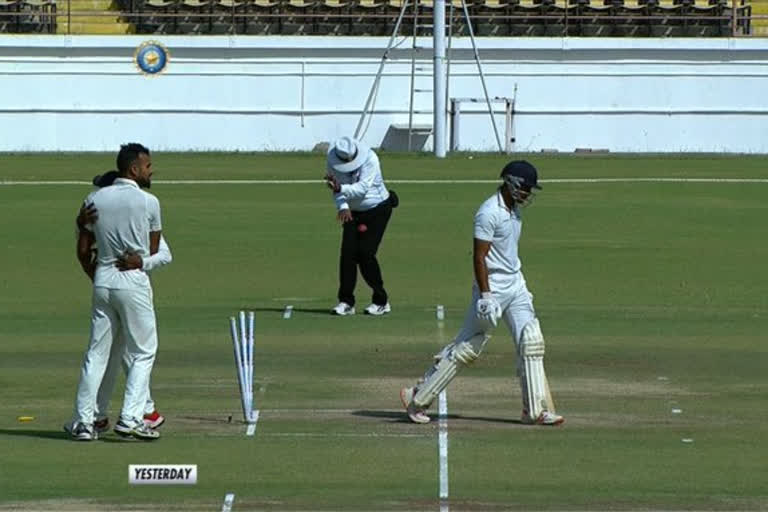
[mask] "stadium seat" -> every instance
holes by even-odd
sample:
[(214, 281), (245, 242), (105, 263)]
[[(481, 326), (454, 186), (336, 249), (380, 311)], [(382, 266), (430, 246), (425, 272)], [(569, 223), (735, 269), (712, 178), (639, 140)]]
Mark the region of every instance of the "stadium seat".
[(577, 7), (575, 14), (580, 17), (577, 21), (574, 27), (569, 27), (567, 33), (570, 35), (576, 35), (584, 37), (602, 37), (619, 35), (616, 30), (617, 25), (614, 17), (617, 16), (620, 6), (616, 0), (568, 0)]
[(21, 31), (26, 32), (39, 32), (56, 33), (57, 20), (56, 19), (56, 4), (55, 0), (23, 0), (23, 11), (28, 11), (28, 15), (22, 16), (21, 23)]
[[(384, 2), (386, 7), (390, 10), (396, 11), (398, 14), (402, 6), (405, 2), (405, 0), (388, 0)], [(408, 9), (412, 8), (412, 2), (409, 1), (409, 4)]]
[(182, 0), (181, 6), (181, 10), (188, 14), (179, 20), (179, 27), (182, 33), (211, 33), (213, 26), (213, 0)]
[[(737, 14), (739, 18), (738, 27), (738, 33), (762, 37), (768, 36), (768, 1), (762, 0), (753, 1), (745, 0), (739, 0), (737, 7)], [(732, 9), (731, 1), (729, 0), (725, 6), (725, 9)], [(764, 16), (767, 18), (751, 19), (752, 15)]]
[(178, 11), (178, 0), (145, 0), (137, 24), (137, 30), (141, 33), (174, 33), (178, 31), (178, 17), (174, 16), (166, 16), (166, 14), (176, 14)]
[(313, 8), (317, 6), (318, 2), (314, 0), (289, 0), (286, 5), (292, 9), (303, 10), (305, 11)]
[(22, 3), (21, 0), (0, 0), (0, 32), (19, 32), (21, 24), (21, 17), (20, 12)]
[(475, 33), (481, 36), (508, 35), (511, 20), (506, 17), (511, 14), (512, 10), (520, 0), (480, 0), (476, 10), (477, 18), (474, 22)]
[(463, 0), (447, 0), (446, 11), (448, 15), (452, 12), (453, 16), (451, 22), (453, 35), (458, 36), (468, 36), (469, 32), (464, 14), (463, 4), (465, 4), (472, 24), (472, 29), (475, 34), (477, 31), (479, 22), (482, 21), (477, 17), (481, 15), (482, 7), (482, 0)]
[(285, 5), (290, 15), (283, 24), (282, 28), (283, 33), (292, 34), (317, 34), (317, 19), (314, 15), (318, 4), (315, 0), (289, 0)]
[[(406, 0), (385, 0), (383, 10), (386, 15), (383, 19), (382, 24), (382, 35), (389, 35), (394, 28), (396, 20), (403, 6), (406, 2)], [(408, 0), (407, 13), (408, 15), (412, 11), (412, 1)], [(404, 25), (412, 25), (412, 22), (409, 24), (406, 17), (402, 22)], [(401, 32), (405, 34), (405, 29), (401, 28)]]
[(247, 33), (263, 35), (272, 34), (280, 34), (282, 31), (282, 19), (280, 16), (281, 0), (249, 0), (247, 7), (247, 11), (251, 16), (247, 25)]
[(623, 36), (638, 37), (649, 36), (651, 32), (651, 20), (646, 16), (649, 16), (649, 6), (641, 0), (605, 0), (606, 4), (610, 3), (614, 8), (614, 14), (622, 17), (614, 20), (612, 24), (617, 35)]
[(368, 11), (360, 14), (377, 13), (381, 11), (387, 4), (387, 0), (357, 0), (356, 6), (362, 11)]
[(177, 6), (177, 0), (146, 0), (145, 6), (155, 9), (168, 9)]
[[(425, 36), (432, 34), (431, 15), (435, 0), (114, 0), (108, 9), (103, 3), (111, 0), (59, 0), (60, 12), (56, 13), (56, 0), (0, 0), (0, 32), (56, 32), (80, 34), (131, 32), (135, 29), (142, 33), (210, 33), (358, 35), (389, 36), (405, 1), (409, 5), (399, 34), (409, 34), (413, 27), (413, 2), (417, 1), (419, 34)], [(698, 37), (729, 36), (734, 32), (730, 0), (465, 0), (446, 0), (452, 35), (465, 37), (470, 32), (462, 11), (465, 4), (469, 12), (473, 33), (479, 36), (571, 36)], [(753, 20), (750, 13), (768, 14), (768, 0), (752, 4), (747, 0), (737, 0), (738, 23), (736, 34), (768, 35), (768, 20)], [(106, 10), (115, 10), (115, 18), (93, 17)], [(70, 17), (66, 5), (74, 12)]]
[(282, 3), (278, 0), (255, 0), (249, 4), (259, 10), (266, 10), (270, 12), (277, 7), (279, 7)]
[(570, 17), (577, 16), (581, 13), (581, 6), (589, 0), (533, 0), (533, 5), (522, 3), (518, 6), (518, 10), (522, 10), (525, 13), (534, 13), (542, 17), (537, 19), (540, 26), (540, 35), (558, 37), (567, 36), (581, 36), (583, 20), (580, 18), (569, 19)]
[(248, 4), (246, 0), (218, 0), (214, 7), (219, 16), (214, 23), (214, 27), (213, 31), (216, 33), (247, 33), (248, 18), (245, 16)]
[(354, 19), (352, 29), (352, 33), (356, 35), (386, 35), (387, 23), (385, 19), (380, 17), (386, 9), (387, 4), (387, 0), (358, 0), (355, 8), (352, 12), (357, 15)]
[(350, 0), (323, 0), (319, 7), (322, 17), (319, 22), (318, 30), (321, 34), (336, 35), (348, 35), (352, 33), (353, 19), (351, 15), (351, 10), (355, 3)]
[(666, 37), (682, 35), (677, 28), (685, 24), (685, 20), (678, 18), (683, 14), (684, 6), (681, 4), (675, 4), (675, 0), (641, 0), (642, 4), (644, 1), (649, 10), (649, 14), (657, 18), (651, 21), (651, 36)]

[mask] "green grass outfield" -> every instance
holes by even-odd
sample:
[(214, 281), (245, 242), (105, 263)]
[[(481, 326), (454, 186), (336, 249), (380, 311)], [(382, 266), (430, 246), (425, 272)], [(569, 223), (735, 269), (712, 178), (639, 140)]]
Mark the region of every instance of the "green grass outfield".
[[(175, 260), (153, 277), (161, 343), (152, 383), (159, 409), (168, 419), (159, 441), (149, 444), (118, 441), (112, 433), (96, 443), (71, 443), (60, 429), (70, 415), (88, 329), (90, 286), (74, 257), (74, 217), (92, 176), (113, 166), (114, 154), (23, 155), (0, 155), (0, 216), (3, 220), (0, 310), (0, 510), (220, 510), (226, 493), (235, 493), (234, 510), (439, 510), (437, 426), (408, 424), (400, 408), (398, 390), (422, 373), (432, 356), (458, 329), (471, 287), (471, 227), (474, 210), (495, 189), (491, 183), (391, 183), (402, 198), (379, 253), (394, 312), (386, 318), (333, 318), (325, 312), (335, 303), (339, 233), (328, 191), (319, 181), (324, 173), (323, 155), (156, 154), (154, 193), (161, 199), (165, 233)], [(520, 254), (548, 344), (547, 367), (555, 400), (568, 422), (558, 429), (519, 425), (520, 402), (512, 344), (503, 329), (491, 340), (482, 358), (448, 389), (450, 510), (768, 510), (768, 371), (768, 269), (768, 159), (757, 157), (532, 156), (545, 186), (526, 215)], [(388, 180), (494, 180), (506, 159), (498, 156), (460, 155), (440, 161), (428, 156), (381, 154), (384, 173)], [(261, 415), (254, 438), (244, 436), (227, 318), (240, 309), (256, 310), (255, 400)], [(198, 464), (197, 486), (129, 486), (128, 464)], [(746, 178), (753, 182), (577, 182), (550, 179), (653, 178)], [(232, 184), (163, 184), (163, 180), (318, 180), (312, 183)], [(9, 185), (9, 181), (75, 181), (83, 184)], [(435, 304), (446, 305), (445, 327), (437, 328)], [(358, 288), (359, 306), (366, 306), (370, 293), (361, 279)], [(285, 304), (294, 304), (294, 318), (282, 320)], [(35, 416), (34, 422), (18, 423), (21, 415)]]

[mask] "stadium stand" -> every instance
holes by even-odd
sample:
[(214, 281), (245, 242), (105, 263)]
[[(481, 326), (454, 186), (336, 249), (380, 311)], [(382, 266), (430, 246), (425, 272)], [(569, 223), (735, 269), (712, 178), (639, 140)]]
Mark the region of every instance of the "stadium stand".
[(130, 12), (138, 12), (143, 15), (134, 18), (138, 33), (178, 33), (178, 16), (178, 0), (144, 0), (135, 11), (133, 8)]
[(755, 2), (751, 4), (752, 15), (753, 14), (766, 17), (763, 19), (757, 19), (752, 21), (752, 29), (750, 33), (757, 36), (768, 36), (768, 1), (764, 0), (763, 1)]
[(57, 25), (56, 18), (56, 4), (54, 0), (0, 0), (0, 32), (29, 33), (55, 33)]
[[(0, 32), (28, 33), (32, 32), (86, 34), (225, 34), (324, 35), (390, 35), (404, 0), (0, 0)], [(768, 0), (737, 0), (735, 8), (731, 0), (466, 0), (473, 30), (477, 36), (686, 37), (725, 37), (735, 35), (768, 35)], [(431, 35), (431, 18), (433, 0), (423, 0), (419, 6), (416, 31), (420, 35)], [(468, 28), (464, 20), (461, 0), (449, 0), (454, 35), (468, 35)], [(401, 30), (402, 34), (412, 34), (414, 13), (409, 5)], [(750, 20), (752, 13), (763, 15), (765, 19)], [(735, 30), (733, 24), (734, 14), (737, 20)]]
[(56, 5), (55, 32), (63, 34), (69, 33), (82, 34), (124, 34), (134, 32), (134, 27), (129, 23), (122, 20), (120, 9), (112, 9), (112, 0), (70, 0), (66, 1), (46, 0), (31, 0)]
[(20, 32), (20, 26), (21, 18), (20, 13), (22, 1), (20, 0), (0, 0), (0, 31), (11, 32)]

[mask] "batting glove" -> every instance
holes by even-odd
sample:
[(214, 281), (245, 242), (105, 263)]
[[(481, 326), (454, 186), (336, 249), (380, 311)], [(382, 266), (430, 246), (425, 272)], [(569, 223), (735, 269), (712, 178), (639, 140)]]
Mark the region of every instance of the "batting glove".
[(488, 322), (491, 326), (496, 327), (501, 314), (501, 309), (500, 305), (490, 292), (483, 292), (480, 299), (476, 302), (476, 315), (478, 319)]

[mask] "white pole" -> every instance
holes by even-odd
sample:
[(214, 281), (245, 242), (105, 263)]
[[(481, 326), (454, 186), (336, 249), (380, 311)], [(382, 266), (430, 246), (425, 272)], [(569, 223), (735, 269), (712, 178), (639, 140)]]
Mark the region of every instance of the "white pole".
[(445, 33), (445, 0), (435, 0), (433, 10), (433, 31), (434, 63), (433, 67), (434, 83), (433, 92), (434, 96), (433, 105), (433, 123), (434, 129), (433, 133), (434, 151), (435, 156), (443, 159), (446, 155), (446, 72), (445, 66), (446, 60)]

